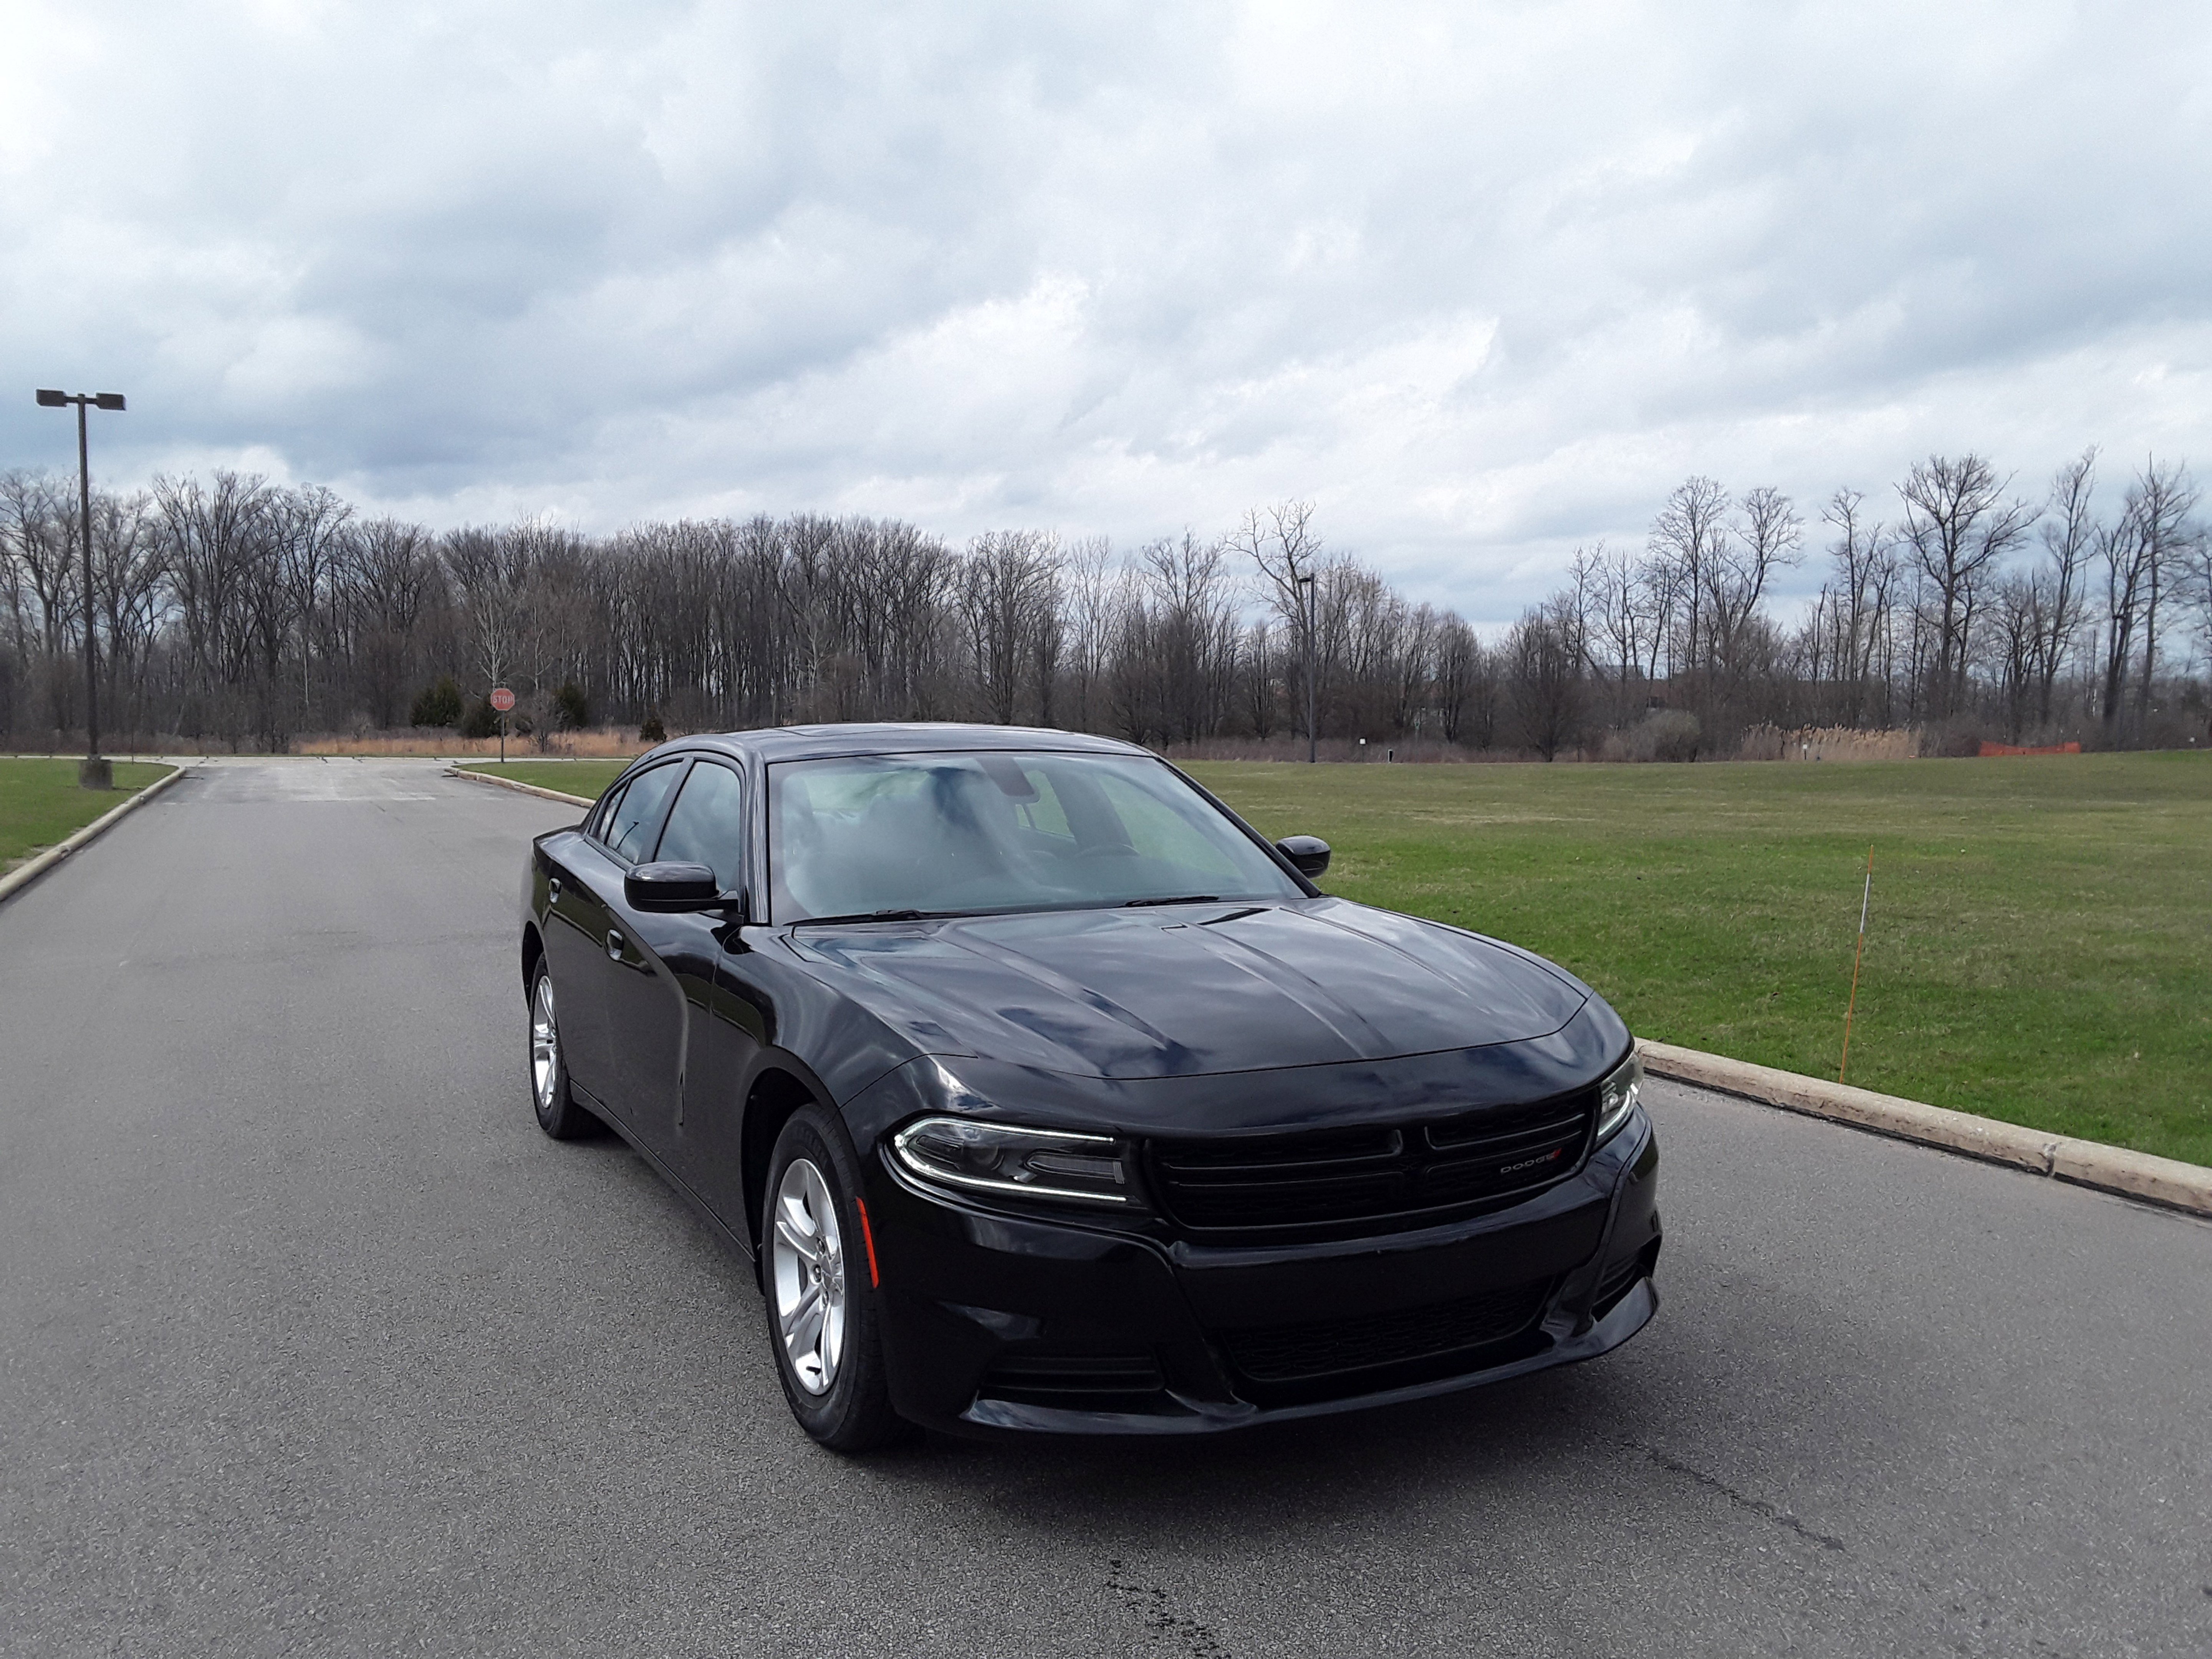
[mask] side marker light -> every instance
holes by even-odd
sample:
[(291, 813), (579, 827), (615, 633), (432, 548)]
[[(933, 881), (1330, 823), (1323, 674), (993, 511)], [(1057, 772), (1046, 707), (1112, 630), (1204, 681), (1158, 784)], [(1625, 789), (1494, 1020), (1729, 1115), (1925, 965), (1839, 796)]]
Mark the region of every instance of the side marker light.
[(855, 1194), (854, 1202), (860, 1221), (870, 1272), (872, 1289), (879, 1288), (880, 1281), (872, 1229), (864, 1201)]

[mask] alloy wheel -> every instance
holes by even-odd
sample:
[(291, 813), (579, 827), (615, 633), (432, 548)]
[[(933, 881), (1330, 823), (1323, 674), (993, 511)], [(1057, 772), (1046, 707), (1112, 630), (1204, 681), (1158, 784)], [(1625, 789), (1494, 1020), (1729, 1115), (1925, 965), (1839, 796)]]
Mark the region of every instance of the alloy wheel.
[(808, 1158), (798, 1158), (787, 1165), (775, 1199), (773, 1276), (778, 1328), (793, 1376), (806, 1394), (825, 1395), (835, 1383), (843, 1354), (846, 1333), (846, 1289), (841, 1234), (832, 1194), (819, 1169)]
[(559, 1039), (555, 1013), (553, 986), (550, 974), (540, 974), (537, 981), (531, 1016), (531, 1056), (536, 1108), (542, 1117), (550, 1115), (555, 1109), (560, 1068)]

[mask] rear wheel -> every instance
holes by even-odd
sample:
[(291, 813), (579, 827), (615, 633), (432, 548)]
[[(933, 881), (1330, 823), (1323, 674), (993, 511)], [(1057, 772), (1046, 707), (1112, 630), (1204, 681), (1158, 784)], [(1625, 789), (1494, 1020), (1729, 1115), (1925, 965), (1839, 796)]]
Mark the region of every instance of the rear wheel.
[(799, 1110), (784, 1127), (771, 1158), (763, 1214), (761, 1254), (768, 1331), (779, 1375), (793, 1413), (811, 1437), (833, 1449), (851, 1454), (872, 1450), (906, 1437), (908, 1429), (890, 1407), (880, 1339), (879, 1304), (857, 1200), (858, 1180), (842, 1137), (817, 1106)]
[(574, 1099), (560, 1035), (554, 987), (549, 967), (541, 959), (534, 972), (530, 1002), (530, 1070), (536, 1118), (543, 1132), (556, 1139), (572, 1139), (590, 1134), (599, 1127), (598, 1120)]

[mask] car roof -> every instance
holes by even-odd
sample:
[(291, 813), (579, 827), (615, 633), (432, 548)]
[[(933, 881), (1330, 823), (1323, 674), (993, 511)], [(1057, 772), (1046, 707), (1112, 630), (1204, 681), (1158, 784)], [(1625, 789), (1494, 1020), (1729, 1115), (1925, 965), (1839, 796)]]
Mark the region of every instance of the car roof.
[(1148, 755), (1141, 747), (1116, 739), (1053, 729), (944, 722), (872, 722), (775, 726), (720, 733), (691, 734), (669, 745), (671, 751), (714, 749), (770, 763), (846, 756), (976, 750), (1048, 750)]

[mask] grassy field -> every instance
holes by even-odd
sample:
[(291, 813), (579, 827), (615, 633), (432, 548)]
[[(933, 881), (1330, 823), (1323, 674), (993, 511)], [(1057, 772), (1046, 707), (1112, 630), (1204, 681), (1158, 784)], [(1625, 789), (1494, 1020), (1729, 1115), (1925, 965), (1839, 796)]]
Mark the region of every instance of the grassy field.
[(82, 790), (76, 783), (78, 762), (73, 758), (0, 758), (0, 872), (4, 872), (44, 848), (52, 846), (174, 769), (148, 763), (114, 762), (114, 791), (105, 793)]
[[(1867, 852), (1874, 847), (1875, 883), (1848, 1079), (1871, 1089), (2212, 1165), (2212, 754), (2164, 753), (1833, 765), (1303, 767), (1280, 764), (1198, 764), (1190, 769), (1267, 834), (1317, 833), (1336, 848), (1330, 891), (1495, 933), (1557, 959), (1597, 987), (1643, 1036), (1807, 1073), (1836, 1075)], [(620, 763), (513, 765), (510, 774), (587, 796), (605, 785)]]

